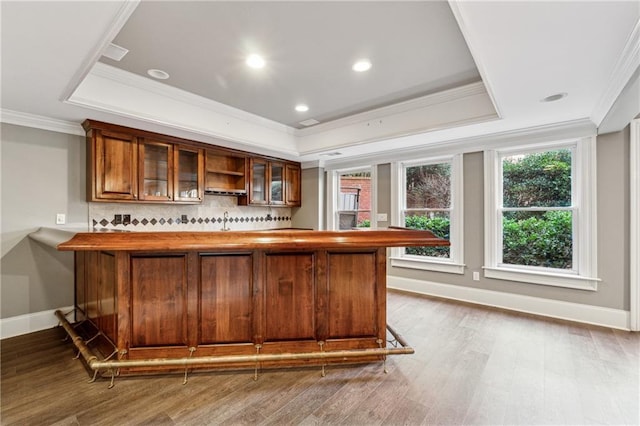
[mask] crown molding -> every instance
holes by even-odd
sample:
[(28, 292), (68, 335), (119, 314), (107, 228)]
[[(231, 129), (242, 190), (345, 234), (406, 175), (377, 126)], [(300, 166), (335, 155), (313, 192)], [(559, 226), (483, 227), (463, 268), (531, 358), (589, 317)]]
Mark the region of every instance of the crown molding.
[(16, 125), (63, 133), (82, 136), (85, 136), (85, 132), (79, 123), (56, 119), (48, 117), (4, 109), (0, 110), (0, 122)]
[(485, 63), (482, 59), (486, 56), (481, 54), (481, 50), (478, 46), (477, 43), (467, 19), (465, 19), (463, 10), (462, 9), (464, 6), (463, 2), (448, 0), (448, 3), (471, 55), (484, 85), (485, 90), (491, 101), (498, 117), (503, 119), (503, 115), (496, 101), (493, 91), (493, 86), (492, 81), (486, 69)]
[[(367, 164), (382, 164), (415, 158), (483, 151), (487, 149), (496, 149), (511, 145), (515, 142), (527, 141), (527, 143), (557, 141), (582, 137), (596, 134), (596, 126), (587, 118), (564, 122), (548, 124), (519, 129), (487, 133), (476, 136), (452, 138), (439, 137), (432, 142), (424, 142), (417, 146), (409, 146), (404, 148), (375, 152), (368, 155), (350, 156), (343, 159), (325, 160), (323, 165), (327, 170), (346, 167), (355, 167)], [(393, 146), (393, 139), (388, 139), (386, 143)]]
[(591, 115), (591, 119), (598, 127), (605, 118), (619, 96), (623, 91), (633, 75), (640, 67), (640, 20), (638, 20), (627, 41), (614, 67), (610, 78), (608, 79), (609, 83), (596, 105)]
[(121, 30), (138, 6), (141, 0), (125, 0), (120, 8), (116, 13), (108, 29), (99, 40), (91, 54), (87, 56), (80, 67), (74, 75), (60, 97), (60, 101), (66, 101), (71, 97), (77, 88), (91, 71), (93, 66), (97, 63), (104, 51)]
[(344, 118), (331, 121), (303, 129), (295, 129), (295, 133), (297, 137), (302, 137), (320, 133), (363, 122), (384, 118), (393, 115), (446, 103), (472, 96), (487, 93), (483, 82), (481, 81), (427, 95), (391, 105), (352, 115)]
[(295, 129), (291, 127), (239, 109), (221, 103), (162, 83), (100, 62), (97, 62), (91, 71), (93, 75), (141, 90), (142, 90), (180, 102), (183, 102), (190, 105), (247, 122), (251, 123), (290, 135), (294, 135)]

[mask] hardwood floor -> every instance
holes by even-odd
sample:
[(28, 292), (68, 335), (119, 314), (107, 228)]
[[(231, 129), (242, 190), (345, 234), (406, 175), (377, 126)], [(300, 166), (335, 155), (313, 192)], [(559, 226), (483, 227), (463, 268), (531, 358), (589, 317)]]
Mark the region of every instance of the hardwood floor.
[(119, 378), (111, 390), (105, 378), (89, 385), (90, 375), (76, 359), (72, 343), (60, 341), (65, 333), (59, 328), (3, 340), (1, 344), (1, 424), (6, 425), (157, 425), (248, 424), (272, 425), (293, 424), (399, 425), (430, 424), (581, 424), (621, 424), (636, 425), (640, 423), (640, 333), (631, 333), (394, 292), (388, 294), (388, 320), (416, 350), (416, 354), (390, 357), (387, 363), (389, 374), (384, 374), (380, 363), (351, 367), (329, 367), (323, 379), (318, 368), (262, 371), (258, 381), (253, 381), (253, 371), (234, 372), (192, 373), (185, 387), (180, 375)]

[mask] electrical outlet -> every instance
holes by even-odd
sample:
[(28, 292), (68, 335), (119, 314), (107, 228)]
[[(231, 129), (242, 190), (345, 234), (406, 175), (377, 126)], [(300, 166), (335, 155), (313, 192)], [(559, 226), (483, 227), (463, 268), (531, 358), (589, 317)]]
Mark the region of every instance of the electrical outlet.
[(478, 271), (474, 271), (473, 274), (473, 280), (475, 281), (479, 281), (480, 279), (480, 273)]
[(120, 214), (115, 214), (114, 217), (114, 225), (122, 224), (123, 220), (122, 215)]
[(186, 214), (182, 214), (184, 215), (181, 215), (181, 223), (186, 224), (187, 224), (188, 220), (188, 216)]
[(62, 225), (66, 223), (66, 215), (63, 213), (60, 213), (56, 214), (56, 224), (61, 225)]
[(385, 222), (388, 221), (388, 215), (385, 213), (378, 213), (376, 217), (377, 219), (377, 221)]
[(124, 214), (123, 217), (123, 225), (129, 225), (131, 222), (131, 215), (129, 214)]

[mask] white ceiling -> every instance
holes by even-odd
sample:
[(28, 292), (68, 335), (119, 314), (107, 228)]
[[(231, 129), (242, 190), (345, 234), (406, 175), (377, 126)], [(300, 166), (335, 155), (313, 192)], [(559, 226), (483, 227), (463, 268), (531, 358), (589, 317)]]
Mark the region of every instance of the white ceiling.
[[(77, 123), (90, 118), (219, 143), (302, 160), (317, 160), (336, 150), (349, 157), (483, 135), (576, 122), (599, 126), (625, 88), (635, 90), (640, 60), (640, 1), (513, 2), (213, 2), (133, 2), (121, 1), (101, 2), (1, 2), (2, 36), (2, 122), (81, 131)], [(255, 45), (268, 59), (263, 75), (243, 67), (243, 58)], [(131, 50), (121, 63), (99, 59), (105, 46), (112, 41)], [(349, 69), (352, 61), (359, 56), (368, 56), (374, 64), (368, 73), (356, 75)], [(164, 82), (151, 81), (145, 74), (147, 68), (162, 68), (172, 76)], [(640, 113), (640, 96), (624, 94), (626, 109)], [(565, 99), (552, 103), (539, 102), (543, 97), (562, 92), (569, 93)], [(301, 115), (292, 111), (294, 102), (307, 102), (311, 111)], [(298, 121), (316, 117), (322, 124), (301, 130)]]

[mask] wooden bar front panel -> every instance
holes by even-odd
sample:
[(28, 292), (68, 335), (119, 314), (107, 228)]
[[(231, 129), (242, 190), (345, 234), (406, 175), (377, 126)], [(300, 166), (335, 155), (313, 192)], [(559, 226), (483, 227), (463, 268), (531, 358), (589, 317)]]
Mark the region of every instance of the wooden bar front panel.
[(86, 319), (87, 305), (87, 270), (85, 257), (87, 256), (87, 252), (74, 252), (75, 276), (75, 305), (77, 309), (75, 316), (76, 321), (80, 321)]
[(131, 345), (135, 347), (142, 346), (160, 346), (187, 345), (187, 311), (186, 307), (187, 289), (187, 255), (175, 255), (173, 256), (131, 256)]
[(265, 272), (265, 341), (294, 340), (300, 340), (315, 339), (315, 290), (314, 253), (293, 253), (291, 254), (267, 254)]
[(252, 327), (253, 281), (253, 256), (249, 253), (237, 254), (200, 255), (200, 286), (199, 303), (200, 317), (198, 322), (200, 326), (199, 344), (224, 343), (248, 343), (252, 341), (253, 332)]
[(377, 324), (377, 305), (376, 252), (349, 253), (328, 252), (328, 304), (329, 338), (375, 337), (378, 333)]
[(99, 252), (99, 272), (100, 276), (98, 290), (98, 313), (97, 324), (100, 330), (114, 343), (117, 339), (116, 332), (117, 328), (116, 325), (117, 321), (116, 314), (116, 303), (117, 299), (115, 281), (115, 256), (111, 253)]

